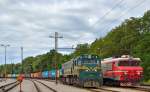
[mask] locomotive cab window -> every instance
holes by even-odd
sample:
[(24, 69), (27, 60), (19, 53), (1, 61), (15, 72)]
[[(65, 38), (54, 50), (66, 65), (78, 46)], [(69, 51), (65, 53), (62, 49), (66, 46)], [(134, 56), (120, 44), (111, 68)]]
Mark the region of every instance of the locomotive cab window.
[(125, 61), (120, 61), (118, 62), (118, 66), (139, 66), (140, 61), (132, 60), (123, 60)]
[(85, 59), (83, 62), (83, 64), (99, 64), (99, 61), (94, 59)]

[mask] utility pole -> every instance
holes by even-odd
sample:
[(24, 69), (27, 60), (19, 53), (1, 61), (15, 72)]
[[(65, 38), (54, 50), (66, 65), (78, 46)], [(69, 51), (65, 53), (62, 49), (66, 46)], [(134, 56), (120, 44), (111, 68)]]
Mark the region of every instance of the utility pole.
[(11, 66), (12, 70), (11, 73), (11, 77), (13, 77), (13, 67), (14, 63), (13, 65), (13, 59), (11, 62)]
[(55, 70), (56, 68), (55, 75), (56, 73), (55, 79), (57, 85), (58, 82), (58, 78), (57, 80), (58, 75), (58, 71), (57, 62), (57, 57), (56, 53), (57, 55), (58, 45), (58, 38), (64, 38), (61, 36), (59, 36), (58, 32), (55, 32), (55, 36), (49, 36), (49, 38), (54, 38), (55, 40)]
[(1, 44), (1, 46), (5, 48), (5, 73), (4, 77), (6, 78), (7, 71), (6, 68), (7, 70), (6, 65), (7, 53), (7, 47), (11, 46), (9, 44), (5, 45), (6, 44)]
[(30, 79), (32, 77), (31, 74), (33, 71), (32, 64), (29, 65), (30, 69)]
[(21, 74), (23, 74), (23, 47), (21, 47), (21, 64), (22, 62), (21, 67)]

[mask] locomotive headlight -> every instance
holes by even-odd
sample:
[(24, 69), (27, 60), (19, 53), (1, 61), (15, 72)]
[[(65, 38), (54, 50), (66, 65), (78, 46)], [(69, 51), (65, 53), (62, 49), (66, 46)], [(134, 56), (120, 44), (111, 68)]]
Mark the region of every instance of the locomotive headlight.
[(127, 75), (127, 72), (124, 72), (125, 75)]
[(84, 71), (88, 71), (90, 70), (86, 70)]
[(139, 76), (142, 72), (143, 71), (137, 71), (137, 73)]
[(96, 72), (97, 72), (97, 69), (93, 70)]
[(140, 75), (140, 72), (137, 72), (138, 75)]

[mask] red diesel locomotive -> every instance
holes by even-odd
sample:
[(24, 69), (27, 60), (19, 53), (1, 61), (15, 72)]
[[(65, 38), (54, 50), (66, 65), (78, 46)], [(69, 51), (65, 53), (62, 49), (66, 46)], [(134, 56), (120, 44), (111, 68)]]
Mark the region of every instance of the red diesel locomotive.
[(139, 85), (140, 83), (141, 78), (142, 80), (143, 74), (143, 69), (139, 64), (141, 60), (139, 59), (141, 58), (134, 58), (127, 55), (123, 55), (122, 57), (116, 58), (112, 58), (104, 59), (102, 62), (103, 79), (103, 83), (106, 85), (110, 85), (123, 86), (132, 86)]

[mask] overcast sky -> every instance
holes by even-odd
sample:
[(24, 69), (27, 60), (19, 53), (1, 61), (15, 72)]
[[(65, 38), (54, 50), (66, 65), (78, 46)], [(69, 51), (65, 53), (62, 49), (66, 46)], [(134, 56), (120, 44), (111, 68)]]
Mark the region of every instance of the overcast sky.
[[(65, 38), (59, 40), (59, 47), (71, 47), (72, 45), (76, 46), (76, 44), (81, 43), (89, 43), (93, 42), (97, 38), (104, 37), (111, 29), (118, 25), (124, 20), (131, 17), (139, 17), (143, 15), (146, 11), (150, 9), (150, 0), (123, 0), (118, 6), (113, 9), (111, 8), (113, 7), (122, 0), (0, 0), (0, 44), (10, 44), (11, 46), (7, 48), (7, 62), (11, 64), (11, 61), (16, 62), (14, 63), (20, 62), (20, 47), (23, 46), (24, 48), (24, 57), (30, 56), (34, 56), (40, 54), (46, 53), (47, 52), (54, 47), (54, 39), (49, 38), (49, 35), (54, 35), (54, 32), (60, 32), (58, 33)], [(4, 48), (0, 46), (0, 64), (4, 64)], [(69, 53), (69, 50), (63, 50), (59, 52), (65, 53)], [(106, 14), (107, 12), (107, 16), (103, 17)], [(113, 11), (109, 12), (111, 10)]]

